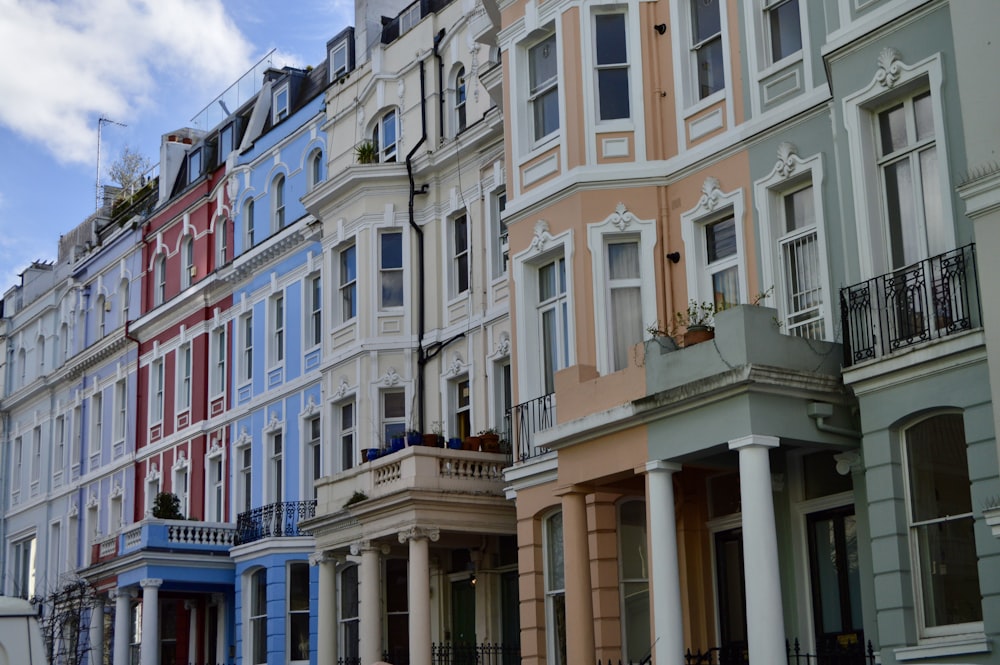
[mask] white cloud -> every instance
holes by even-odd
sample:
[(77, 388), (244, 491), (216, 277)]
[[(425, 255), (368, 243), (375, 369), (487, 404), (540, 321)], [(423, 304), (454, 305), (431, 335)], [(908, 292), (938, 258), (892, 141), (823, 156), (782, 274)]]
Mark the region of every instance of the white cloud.
[(91, 164), (96, 146), (96, 119), (101, 115), (126, 123), (156, 96), (157, 85), (174, 85), (173, 95), (194, 95), (199, 100), (227, 86), (249, 67), (252, 47), (226, 12), (221, 0), (15, 0), (0, 0), (0, 61), (8, 63), (0, 106), (0, 124), (41, 145), (60, 162)]

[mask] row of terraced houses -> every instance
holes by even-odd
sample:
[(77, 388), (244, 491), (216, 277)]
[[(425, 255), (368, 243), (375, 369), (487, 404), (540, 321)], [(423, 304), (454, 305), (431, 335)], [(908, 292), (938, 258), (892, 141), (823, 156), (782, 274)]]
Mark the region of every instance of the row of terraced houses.
[[(466, 663), (575, 665), (613, 662), (778, 664), (996, 663), (1000, 653), (1000, 470), (991, 382), (1000, 385), (1000, 267), (989, 258), (1000, 243), (997, 4), (981, 0), (428, 0), (357, 0), (354, 25), (333, 36), (320, 63), (304, 70), (261, 63), (184, 128), (163, 134), (158, 166), (126, 190), (107, 188), (105, 206), (60, 238), (57, 261), (32, 264), (3, 296), (0, 320), (0, 525), (3, 595), (46, 596), (82, 579), (96, 598), (55, 641), (74, 638), (88, 665)], [(681, 341), (691, 314), (714, 314), (714, 339)], [(182, 519), (165, 518), (159, 508), (169, 492)]]

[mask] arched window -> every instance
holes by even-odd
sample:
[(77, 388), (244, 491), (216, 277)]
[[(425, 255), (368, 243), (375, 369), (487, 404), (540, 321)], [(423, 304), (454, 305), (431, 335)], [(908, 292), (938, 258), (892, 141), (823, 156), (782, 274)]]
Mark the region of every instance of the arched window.
[(395, 110), (391, 110), (384, 114), (375, 127), (373, 131), (373, 143), (378, 152), (378, 161), (384, 163), (395, 162), (397, 158), (397, 145), (398, 127), (397, 114)]
[(344, 662), (355, 662), (359, 656), (359, 622), (358, 565), (349, 565), (340, 572), (339, 596), (340, 606), (338, 616), (340, 627), (338, 642), (341, 650), (340, 656)]
[(130, 297), (130, 283), (127, 278), (122, 280), (119, 286), (118, 293), (121, 317), (120, 325), (124, 325), (129, 319)]
[(96, 306), (98, 322), (98, 329), (97, 334), (99, 339), (104, 337), (106, 330), (107, 308), (108, 303), (105, 296), (102, 295), (97, 298)]
[(285, 177), (279, 174), (273, 181), (273, 185), (272, 202), (273, 206), (272, 231), (277, 231), (284, 227), (285, 221)]
[(187, 288), (193, 283), (196, 273), (193, 245), (194, 241), (191, 236), (186, 236), (182, 243), (182, 273), (181, 278), (182, 284), (182, 288)]
[(228, 240), (228, 224), (225, 217), (219, 217), (217, 221), (215, 233), (216, 257), (216, 268), (220, 267), (225, 264), (227, 260)]
[(45, 372), (46, 346), (44, 336), (40, 335), (37, 340), (36, 347), (36, 352), (38, 355), (38, 374), (42, 376)]
[(454, 82), (455, 88), (455, 111), (456, 135), (466, 129), (466, 84), (465, 67), (460, 67), (456, 73)]
[(254, 199), (248, 199), (245, 203), (243, 213), (244, 237), (244, 246), (243, 251), (247, 251), (254, 246)]
[(68, 324), (64, 322), (60, 328), (61, 358), (61, 362), (64, 363), (70, 358), (71, 352), (69, 329)]
[(317, 149), (311, 153), (309, 163), (311, 186), (315, 187), (324, 180), (324, 172), (323, 155), (322, 151)]
[(914, 576), (917, 608), (923, 637), (980, 630), (983, 616), (968, 462), (963, 417), (958, 413), (945, 413), (926, 418), (907, 428), (903, 435), (910, 544), (913, 562), (918, 566)]
[(161, 254), (155, 261), (154, 277), (155, 281), (154, 288), (154, 305), (159, 305), (165, 302), (166, 288), (166, 254)]
[(648, 653), (650, 648), (650, 630), (649, 582), (645, 503), (640, 500), (628, 500), (618, 505), (618, 520), (619, 556), (623, 657), (631, 661), (638, 661)]

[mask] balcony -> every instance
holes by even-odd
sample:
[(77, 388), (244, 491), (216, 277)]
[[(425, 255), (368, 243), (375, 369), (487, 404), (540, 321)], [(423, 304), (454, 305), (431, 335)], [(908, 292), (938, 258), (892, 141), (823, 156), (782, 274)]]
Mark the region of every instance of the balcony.
[[(118, 554), (124, 555), (141, 550), (154, 549), (177, 551), (214, 552), (228, 553), (229, 548), (234, 544), (235, 528), (230, 524), (179, 520), (146, 519), (134, 525), (124, 528), (122, 534), (114, 539)], [(115, 551), (108, 540), (99, 544), (99, 554), (102, 559)]]
[(506, 412), (504, 428), (509, 434), (509, 441), (516, 461), (525, 461), (529, 459), (550, 452), (547, 448), (536, 445), (535, 440), (535, 434), (552, 427), (556, 424), (555, 399), (555, 393), (551, 393), (513, 406)]
[(970, 244), (887, 274), (842, 289), (840, 295), (845, 367), (891, 355), (912, 346), (975, 329), (981, 326), (980, 294), (977, 273), (975, 244)]
[(273, 503), (238, 514), (236, 525), (236, 545), (251, 543), (266, 538), (297, 537), (312, 535), (300, 529), (298, 524), (301, 520), (314, 517), (316, 512), (316, 500)]

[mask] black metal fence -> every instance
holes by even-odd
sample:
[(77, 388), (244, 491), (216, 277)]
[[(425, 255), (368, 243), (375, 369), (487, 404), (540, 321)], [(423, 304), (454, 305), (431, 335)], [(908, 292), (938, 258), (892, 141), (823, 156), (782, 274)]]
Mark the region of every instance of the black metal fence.
[(267, 505), (238, 514), (237, 518), (235, 544), (244, 544), (271, 537), (284, 537), (307, 536), (311, 534), (299, 528), (298, 524), (300, 520), (315, 516), (316, 500), (280, 502)]
[(534, 446), (534, 435), (538, 432), (550, 428), (556, 424), (555, 404), (555, 393), (548, 394), (513, 406), (505, 414), (505, 427), (510, 434), (510, 441), (514, 459), (522, 461), (548, 452), (547, 448)]
[[(793, 643), (786, 642), (786, 657), (787, 665), (875, 665), (875, 652), (870, 640), (866, 645), (858, 642), (842, 645), (838, 641), (817, 645), (816, 653), (808, 653), (803, 651), (797, 638)], [(749, 657), (745, 645), (724, 645), (694, 652), (688, 649), (685, 655), (685, 665), (749, 665)]]
[(970, 244), (887, 274), (841, 289), (840, 295), (845, 367), (892, 353), (912, 345), (970, 330), (981, 326), (980, 293), (977, 275), (975, 244)]
[[(520, 661), (520, 647), (516, 645), (492, 644), (464, 644), (439, 643), (431, 645), (431, 665), (518, 665)], [(384, 651), (382, 655), (383, 661), (397, 665), (409, 665), (409, 653), (405, 648), (392, 651)], [(337, 665), (361, 665), (360, 657), (338, 658)]]

